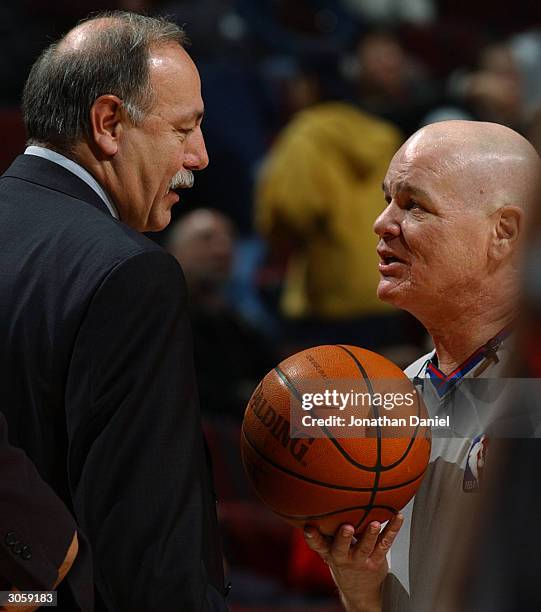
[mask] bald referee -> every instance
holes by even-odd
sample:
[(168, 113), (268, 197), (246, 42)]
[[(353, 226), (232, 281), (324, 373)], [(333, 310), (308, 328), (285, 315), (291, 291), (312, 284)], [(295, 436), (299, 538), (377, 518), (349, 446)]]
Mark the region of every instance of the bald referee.
[(470, 515), (480, 489), (489, 441), (490, 411), (478, 409), (489, 401), (471, 381), (501, 376), (510, 355), (509, 336), (516, 314), (519, 287), (518, 262), (527, 211), (536, 198), (539, 172), (539, 157), (531, 145), (519, 134), (501, 125), (477, 122), (451, 121), (429, 125), (413, 135), (394, 156), (382, 186), (387, 206), (375, 222), (380, 260), (379, 298), (413, 314), (425, 326), (435, 347), (405, 370), (419, 387), (431, 416), (451, 415), (450, 431), (434, 432), (431, 459), (423, 482), (413, 501), (379, 534), (380, 524), (372, 523), (358, 543), (352, 542), (353, 526), (342, 526), (331, 545), (315, 529), (307, 529), (306, 542), (328, 562), (347, 611), (432, 611), (453, 549), (454, 540)]

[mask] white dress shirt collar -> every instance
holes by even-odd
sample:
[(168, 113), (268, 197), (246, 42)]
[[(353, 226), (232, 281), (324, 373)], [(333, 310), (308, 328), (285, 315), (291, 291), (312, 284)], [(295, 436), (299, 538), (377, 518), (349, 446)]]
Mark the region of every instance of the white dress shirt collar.
[(31, 145), (27, 147), (23, 154), (35, 155), (49, 160), (63, 167), (77, 176), (96, 192), (103, 201), (114, 218), (119, 219), (119, 214), (114, 204), (109, 196), (103, 188), (89, 172), (79, 164), (57, 152), (44, 147), (36, 146)]

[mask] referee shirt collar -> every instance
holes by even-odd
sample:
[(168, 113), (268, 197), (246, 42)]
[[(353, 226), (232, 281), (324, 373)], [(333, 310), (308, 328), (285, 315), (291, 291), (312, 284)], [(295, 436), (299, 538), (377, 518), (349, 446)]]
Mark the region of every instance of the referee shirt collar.
[(89, 172), (79, 164), (59, 153), (50, 149), (44, 147), (31, 145), (27, 147), (23, 154), (41, 157), (57, 164), (74, 174), (83, 181), (98, 194), (105, 204), (111, 215), (118, 220), (119, 216), (117, 209), (109, 196), (103, 188)]
[(497, 355), (499, 350), (512, 331), (510, 324), (500, 331), (496, 336), (492, 338), (485, 344), (479, 348), (459, 366), (449, 374), (445, 374), (439, 369), (437, 354), (435, 353), (426, 361), (426, 374), (433, 384), (440, 398), (442, 397), (464, 378), (469, 377), (478, 377), (474, 368), (486, 360), (492, 360), (498, 363), (499, 359)]

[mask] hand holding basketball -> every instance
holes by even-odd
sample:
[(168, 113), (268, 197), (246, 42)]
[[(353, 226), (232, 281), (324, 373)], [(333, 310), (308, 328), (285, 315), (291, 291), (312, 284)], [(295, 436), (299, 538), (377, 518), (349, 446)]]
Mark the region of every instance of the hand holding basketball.
[(397, 514), (389, 522), (384, 530), (380, 532), (381, 524), (375, 521), (370, 523), (358, 541), (354, 537), (354, 526), (342, 524), (331, 542), (316, 529), (312, 527), (305, 528), (305, 538), (309, 547), (320, 555), (329, 566), (332, 576), (340, 591), (343, 604), (348, 612), (364, 612), (381, 610), (381, 586), (389, 570), (386, 556), (394, 541), (403, 523), (403, 515)]

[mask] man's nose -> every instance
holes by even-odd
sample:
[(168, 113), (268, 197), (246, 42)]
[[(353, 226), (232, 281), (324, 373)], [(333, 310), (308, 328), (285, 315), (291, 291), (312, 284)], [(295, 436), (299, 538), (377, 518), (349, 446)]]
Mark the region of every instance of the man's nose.
[(189, 137), (186, 144), (184, 167), (193, 170), (203, 170), (208, 166), (209, 160), (201, 127), (200, 129), (199, 125)]
[(373, 230), (378, 236), (382, 237), (386, 235), (397, 236), (400, 234), (400, 225), (396, 213), (396, 206), (391, 202), (377, 218), (373, 226)]

